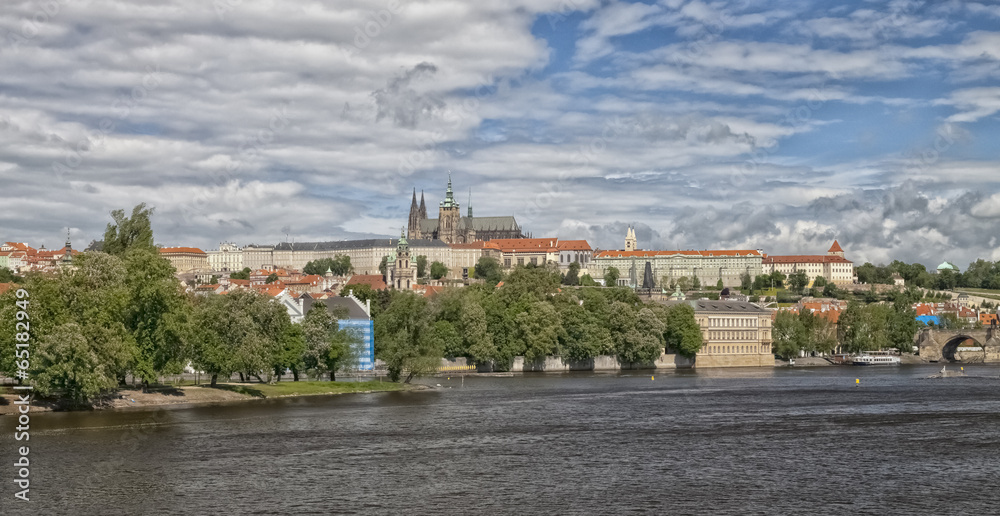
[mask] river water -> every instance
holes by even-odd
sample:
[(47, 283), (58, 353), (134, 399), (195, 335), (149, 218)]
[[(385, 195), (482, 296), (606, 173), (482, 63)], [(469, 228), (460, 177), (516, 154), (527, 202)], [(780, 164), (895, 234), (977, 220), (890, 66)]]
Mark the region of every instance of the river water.
[[(423, 379), (443, 387), (428, 391), (331, 396), (152, 410), (34, 415), (31, 434), (32, 502), (13, 501), (13, 467), (3, 468), (2, 514), (499, 514), (997, 514), (1000, 510), (1000, 367), (966, 367), (967, 378), (927, 379), (940, 367), (902, 367), (703, 370), (633, 374), (530, 375), (507, 378)], [(13, 462), (13, 434), (5, 430), (0, 442), (4, 464)], [(0, 423), (11, 428), (12, 418), (2, 417)]]

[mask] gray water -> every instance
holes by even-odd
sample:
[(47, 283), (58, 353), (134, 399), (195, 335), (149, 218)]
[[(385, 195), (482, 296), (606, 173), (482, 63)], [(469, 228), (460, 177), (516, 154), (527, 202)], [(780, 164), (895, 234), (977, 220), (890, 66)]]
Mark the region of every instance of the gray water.
[[(1, 514), (725, 514), (1000, 514), (1000, 383), (998, 366), (966, 367), (972, 378), (926, 379), (940, 367), (903, 367), (684, 371), (650, 374), (582, 374), (479, 378), (424, 379), (443, 387), (421, 392), (362, 394), (150, 410), (41, 414), (32, 418), (32, 501), (27, 505), (13, 500), (13, 468), (3, 468)], [(5, 430), (0, 440), (3, 463), (13, 462), (13, 435)], [(11, 428), (12, 418), (3, 417), (0, 425)]]

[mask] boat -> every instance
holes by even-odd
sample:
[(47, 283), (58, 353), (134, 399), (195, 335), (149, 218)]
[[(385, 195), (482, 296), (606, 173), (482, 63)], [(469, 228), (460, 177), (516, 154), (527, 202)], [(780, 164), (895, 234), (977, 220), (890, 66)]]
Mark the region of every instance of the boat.
[(892, 354), (886, 351), (874, 351), (870, 352), (866, 352), (852, 357), (850, 362), (854, 365), (899, 365), (901, 361), (900, 357)]

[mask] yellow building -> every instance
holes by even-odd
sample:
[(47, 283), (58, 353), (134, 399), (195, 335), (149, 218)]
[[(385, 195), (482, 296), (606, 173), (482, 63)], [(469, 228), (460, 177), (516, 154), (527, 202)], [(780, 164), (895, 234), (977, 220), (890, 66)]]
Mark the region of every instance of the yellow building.
[(704, 343), (695, 360), (695, 367), (773, 367), (771, 312), (750, 302), (719, 300), (696, 300), (687, 302), (695, 308), (695, 317), (702, 331)]
[(159, 249), (161, 256), (167, 259), (176, 270), (180, 274), (203, 271), (208, 269), (208, 255), (202, 249), (187, 247), (164, 247)]
[(853, 263), (845, 258), (845, 253), (836, 239), (826, 255), (768, 255), (764, 257), (762, 265), (764, 274), (770, 274), (778, 270), (787, 276), (803, 270), (810, 281), (810, 287), (817, 276), (823, 276), (827, 282), (839, 285), (852, 284), (854, 276)]

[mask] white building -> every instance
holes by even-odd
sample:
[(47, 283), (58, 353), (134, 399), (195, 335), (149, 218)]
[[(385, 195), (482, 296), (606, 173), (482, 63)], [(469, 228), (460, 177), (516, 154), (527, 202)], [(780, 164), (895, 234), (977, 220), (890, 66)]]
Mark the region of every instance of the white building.
[(804, 271), (810, 280), (810, 287), (817, 276), (822, 276), (829, 282), (839, 285), (852, 284), (854, 280), (854, 272), (853, 263), (845, 258), (845, 253), (836, 239), (826, 255), (767, 255), (763, 261), (763, 273), (768, 274), (779, 271), (786, 275), (794, 274), (800, 271)]
[(235, 272), (240, 271), (244, 268), (243, 249), (232, 243), (222, 242), (218, 250), (213, 250), (207, 251), (208, 257), (208, 263), (211, 270), (219, 272)]

